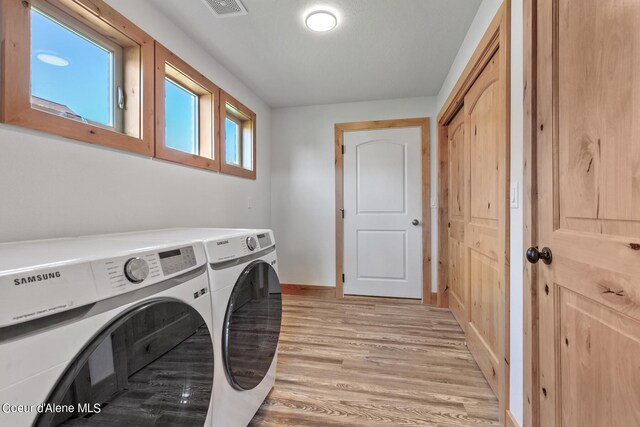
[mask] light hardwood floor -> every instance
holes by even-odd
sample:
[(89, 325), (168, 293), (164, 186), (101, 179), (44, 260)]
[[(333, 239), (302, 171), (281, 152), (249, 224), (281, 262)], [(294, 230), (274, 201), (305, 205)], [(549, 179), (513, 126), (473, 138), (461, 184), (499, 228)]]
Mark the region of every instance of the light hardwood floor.
[(464, 333), (448, 310), (422, 305), (359, 299), (325, 299), (313, 297), (285, 295), (283, 299), (283, 316), (276, 384), (253, 420), (251, 426), (321, 426), (396, 425), (452, 426), (498, 425), (498, 402), (465, 345)]

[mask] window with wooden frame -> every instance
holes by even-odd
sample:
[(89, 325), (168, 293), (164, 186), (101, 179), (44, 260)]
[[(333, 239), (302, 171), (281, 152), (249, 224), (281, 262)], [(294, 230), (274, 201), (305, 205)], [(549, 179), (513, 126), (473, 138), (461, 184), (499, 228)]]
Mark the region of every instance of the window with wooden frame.
[(191, 166), (217, 171), (220, 167), (218, 122), (219, 88), (196, 70), (156, 41), (156, 157)]
[(4, 1), (0, 2), (0, 14), (2, 33), (2, 95), (0, 117), (2, 122), (51, 133), (78, 140), (153, 156), (154, 146), (153, 77), (154, 43), (152, 38), (101, 0), (60, 0)]
[(220, 113), (221, 155), (221, 172), (251, 179), (256, 179), (256, 114), (221, 89)]

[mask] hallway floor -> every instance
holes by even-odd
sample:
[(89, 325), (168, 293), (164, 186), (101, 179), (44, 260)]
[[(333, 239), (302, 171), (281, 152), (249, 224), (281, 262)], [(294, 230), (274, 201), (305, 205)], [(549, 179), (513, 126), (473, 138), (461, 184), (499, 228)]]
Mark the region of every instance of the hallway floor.
[(448, 310), (422, 305), (350, 298), (341, 300), (285, 295), (283, 299), (283, 315), (276, 384), (252, 422), (251, 426), (326, 426), (391, 425), (453, 426), (498, 425), (498, 402), (465, 345), (464, 333)]

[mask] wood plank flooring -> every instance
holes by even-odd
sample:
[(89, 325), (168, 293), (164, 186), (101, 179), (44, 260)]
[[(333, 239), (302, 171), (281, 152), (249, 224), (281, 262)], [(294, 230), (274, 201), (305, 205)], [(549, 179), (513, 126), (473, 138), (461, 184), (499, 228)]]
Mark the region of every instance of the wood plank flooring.
[(409, 425), (432, 426), (498, 426), (498, 402), (465, 345), (464, 334), (448, 309), (394, 302), (351, 299), (326, 299), (314, 297), (285, 295), (283, 299), (283, 317), (278, 356), (278, 372), (275, 386), (253, 419), (251, 426), (348, 426)]

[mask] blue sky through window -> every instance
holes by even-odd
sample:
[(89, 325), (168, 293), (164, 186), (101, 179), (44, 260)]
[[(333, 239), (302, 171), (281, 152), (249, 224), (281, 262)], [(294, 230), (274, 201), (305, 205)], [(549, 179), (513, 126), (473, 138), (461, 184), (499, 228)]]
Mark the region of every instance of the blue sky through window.
[(239, 152), (239, 127), (237, 123), (226, 117), (225, 122), (225, 159), (226, 163), (240, 165)]
[[(32, 7), (31, 12), (31, 95), (64, 105), (77, 114), (88, 120), (109, 126), (113, 125), (112, 101), (113, 53), (100, 47), (55, 21)], [(54, 56), (68, 62), (67, 66), (55, 66), (38, 59), (42, 54)]]
[(165, 78), (165, 145), (174, 149), (193, 154), (198, 154), (198, 142), (197, 131), (198, 115), (198, 97), (170, 80)]

